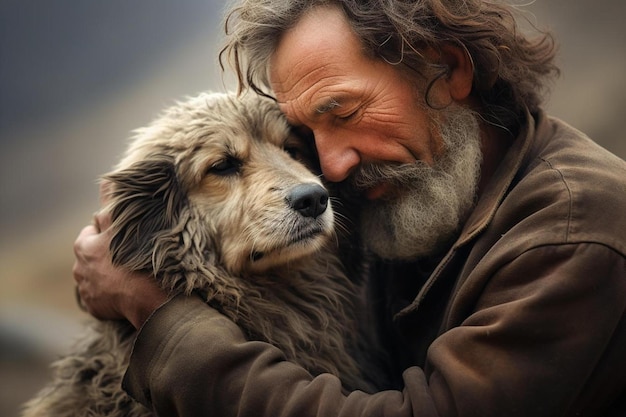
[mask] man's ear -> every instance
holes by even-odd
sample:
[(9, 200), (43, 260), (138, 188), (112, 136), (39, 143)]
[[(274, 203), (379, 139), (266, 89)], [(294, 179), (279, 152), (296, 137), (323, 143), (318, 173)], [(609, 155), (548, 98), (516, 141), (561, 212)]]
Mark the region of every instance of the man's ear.
[(444, 108), (454, 102), (461, 103), (468, 101), (473, 88), (474, 68), (474, 64), (472, 58), (467, 50), (461, 45), (450, 43), (444, 43), (436, 48), (430, 46), (422, 51), (424, 57), (430, 62), (436, 66), (435, 73), (430, 76), (434, 78), (429, 85), (427, 101), (433, 108)]
[(468, 51), (463, 47), (448, 43), (441, 46), (441, 56), (442, 64), (445, 64), (449, 68), (447, 76), (442, 81), (446, 84), (450, 98), (457, 102), (463, 101), (468, 98), (471, 93), (474, 75), (474, 68), (473, 61)]
[(423, 51), (426, 58), (434, 64), (445, 66), (446, 72), (444, 76), (437, 78), (435, 87), (432, 93), (434, 93), (433, 97), (439, 105), (447, 105), (454, 101), (461, 102), (467, 99), (472, 91), (472, 85), (474, 77), (474, 64), (468, 51), (462, 46), (450, 43), (445, 43), (436, 48), (428, 48)]
[(103, 179), (108, 182), (111, 208), (113, 235), (110, 248), (114, 264), (123, 265), (132, 270), (152, 270), (154, 243), (159, 235), (169, 231), (177, 224), (179, 215), (186, 202), (186, 197), (178, 181), (173, 159), (165, 155), (152, 155), (127, 168), (107, 175)]

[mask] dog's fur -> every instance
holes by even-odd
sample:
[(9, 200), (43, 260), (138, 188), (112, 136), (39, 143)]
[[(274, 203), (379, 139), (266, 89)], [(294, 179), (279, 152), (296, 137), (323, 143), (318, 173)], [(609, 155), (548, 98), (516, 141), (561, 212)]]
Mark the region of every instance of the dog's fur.
[[(171, 108), (149, 126), (138, 130), (126, 154), (115, 170), (103, 178), (109, 182), (114, 235), (111, 245), (113, 262), (134, 271), (145, 271), (154, 275), (163, 288), (173, 293), (199, 292), (209, 303), (238, 324), (250, 339), (266, 341), (280, 347), (288, 360), (298, 363), (314, 374), (329, 372), (339, 376), (347, 388), (370, 389), (356, 360), (356, 296), (359, 290), (345, 275), (337, 254), (333, 209), (322, 195), (317, 212), (304, 214), (293, 200), (311, 190), (321, 191), (322, 184), (314, 170), (312, 150), (290, 130), (273, 101), (248, 94), (242, 98), (226, 94), (206, 93)], [(130, 399), (122, 390), (120, 384), (128, 362), (135, 331), (129, 324), (116, 322), (98, 322), (93, 333), (86, 337), (75, 351), (55, 364), (56, 373), (51, 385), (27, 404), (24, 416), (147, 416), (151, 412)]]

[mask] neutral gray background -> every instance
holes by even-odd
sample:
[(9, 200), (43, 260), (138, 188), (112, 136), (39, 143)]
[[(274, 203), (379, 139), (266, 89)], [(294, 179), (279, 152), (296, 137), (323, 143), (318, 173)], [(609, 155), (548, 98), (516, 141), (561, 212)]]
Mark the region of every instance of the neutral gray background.
[[(145, 124), (163, 108), (177, 99), (206, 89), (225, 90), (224, 84), (217, 63), (224, 3), (210, 0), (118, 0), (96, 1), (72, 0), (0, 0), (0, 289), (0, 416), (16, 416), (18, 405), (38, 391), (48, 377), (47, 363), (65, 350), (79, 332), (86, 315), (75, 307), (71, 275), (73, 239), (98, 207), (96, 178), (115, 163), (131, 130)], [(622, 133), (626, 103), (626, 2), (618, 0), (537, 1), (520, 9), (539, 26), (552, 28), (562, 44), (559, 59), (564, 74), (555, 86), (548, 107), (551, 113), (563, 118), (618, 155), (626, 159), (626, 142)]]

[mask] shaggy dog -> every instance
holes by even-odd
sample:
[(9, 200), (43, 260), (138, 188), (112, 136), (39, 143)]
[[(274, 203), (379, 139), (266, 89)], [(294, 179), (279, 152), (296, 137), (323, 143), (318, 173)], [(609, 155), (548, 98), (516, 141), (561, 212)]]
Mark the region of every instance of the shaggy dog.
[[(273, 101), (251, 95), (238, 98), (232, 95), (206, 93), (170, 108), (149, 126), (138, 130), (123, 159), (104, 179), (111, 183), (109, 209), (112, 214), (114, 236), (110, 248), (113, 262), (131, 270), (151, 273), (164, 289), (172, 293), (200, 292), (208, 303), (237, 323), (251, 340), (264, 340), (280, 348), (288, 360), (298, 363), (315, 375), (326, 372), (338, 375), (347, 389), (371, 389), (356, 361), (356, 297), (359, 290), (346, 276), (337, 255), (337, 237), (334, 231), (334, 213), (328, 193), (318, 178), (305, 163), (316, 160), (305, 142), (292, 133)], [(27, 404), (24, 416), (149, 416), (151, 411), (132, 400), (120, 387), (136, 332), (128, 323), (104, 321), (95, 323), (94, 330), (72, 353), (55, 363), (55, 377), (48, 387)]]

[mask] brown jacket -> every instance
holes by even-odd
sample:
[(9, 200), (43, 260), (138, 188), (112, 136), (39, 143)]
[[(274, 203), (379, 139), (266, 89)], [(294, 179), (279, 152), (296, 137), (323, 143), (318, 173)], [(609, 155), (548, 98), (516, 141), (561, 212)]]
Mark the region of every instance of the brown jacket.
[(357, 391), (344, 396), (337, 378), (325, 374), (313, 379), (302, 369), (283, 360), (280, 351), (262, 342), (247, 342), (236, 326), (197, 298), (177, 297), (157, 311), (138, 335), (124, 387), (139, 401), (154, 408), (158, 416), (461, 416), (497, 417), (626, 416), (626, 163), (606, 151), (566, 124), (541, 114), (529, 119), (528, 128), (517, 138), (483, 194), (456, 243), (424, 281), (411, 264), (376, 266), (382, 304), (390, 351), (403, 371), (399, 388), (369, 395)]

